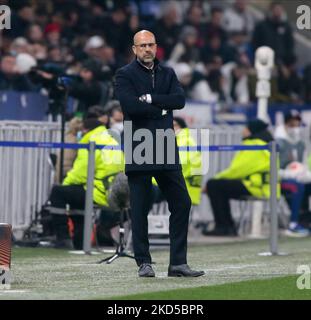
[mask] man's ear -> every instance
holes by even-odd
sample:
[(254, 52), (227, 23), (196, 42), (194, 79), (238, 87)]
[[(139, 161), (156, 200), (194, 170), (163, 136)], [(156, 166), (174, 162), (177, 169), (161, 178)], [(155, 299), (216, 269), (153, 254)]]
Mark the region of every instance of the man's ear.
[(132, 49), (135, 56), (136, 56), (136, 46), (134, 45), (133, 44)]

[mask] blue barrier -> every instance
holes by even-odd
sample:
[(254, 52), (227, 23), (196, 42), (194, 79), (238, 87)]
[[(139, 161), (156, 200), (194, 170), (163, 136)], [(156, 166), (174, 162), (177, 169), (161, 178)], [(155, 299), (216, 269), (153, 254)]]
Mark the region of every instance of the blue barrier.
[(0, 91), (0, 120), (22, 120), (41, 121), (45, 119), (48, 111), (48, 97), (43, 95), (36, 92), (27, 92), (5, 91)]
[[(32, 142), (10, 141), (0, 141), (0, 147), (28, 148), (36, 148), (59, 149), (89, 149), (89, 144), (69, 143), (60, 143), (38, 142)], [(244, 151), (248, 150), (257, 151), (266, 150), (270, 150), (269, 145), (264, 145), (260, 146), (256, 145), (217, 145), (210, 146), (180, 146), (179, 151), (232, 151)], [(116, 145), (96, 145), (96, 149), (124, 150), (124, 146)]]
[[(42, 94), (37, 92), (24, 92), (5, 90), (0, 90), (0, 120), (40, 121), (44, 121), (47, 119), (47, 115), (49, 111), (49, 100), (48, 96)], [(76, 110), (74, 110), (75, 99), (68, 96), (66, 109), (68, 113), (72, 113)]]

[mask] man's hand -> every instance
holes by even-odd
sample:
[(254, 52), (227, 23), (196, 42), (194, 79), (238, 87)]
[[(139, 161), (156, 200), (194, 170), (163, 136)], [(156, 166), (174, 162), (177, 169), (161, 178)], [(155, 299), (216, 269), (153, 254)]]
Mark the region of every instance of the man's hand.
[[(145, 94), (141, 96), (140, 95), (139, 99), (142, 103), (143, 102), (151, 104), (152, 102), (152, 98), (150, 94)], [(164, 110), (163, 108), (162, 112), (162, 116), (166, 115), (167, 114), (167, 110)]]
[(150, 104), (152, 103), (152, 99), (150, 94), (145, 94), (141, 96), (140, 95), (139, 99), (141, 102), (145, 102)]

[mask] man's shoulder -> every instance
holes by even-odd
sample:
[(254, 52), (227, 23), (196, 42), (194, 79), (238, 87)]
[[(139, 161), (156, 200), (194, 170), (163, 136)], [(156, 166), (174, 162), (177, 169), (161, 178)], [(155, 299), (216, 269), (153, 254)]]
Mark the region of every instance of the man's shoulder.
[(132, 68), (131, 63), (126, 65), (125, 65), (122, 67), (118, 69), (116, 73), (118, 74), (119, 72), (119, 74), (122, 73), (120, 74), (125, 73), (129, 73), (127, 72), (131, 71)]
[(159, 63), (158, 67), (159, 69), (160, 70), (165, 73), (169, 74), (173, 74), (175, 72), (173, 68), (170, 66), (166, 65), (162, 63)]
[(163, 70), (168, 71), (173, 71), (173, 68), (169, 65), (165, 63), (161, 62), (158, 62), (158, 67)]
[(116, 74), (128, 74), (133, 72), (133, 70), (135, 70), (136, 65), (135, 61), (133, 61), (121, 67), (116, 71)]

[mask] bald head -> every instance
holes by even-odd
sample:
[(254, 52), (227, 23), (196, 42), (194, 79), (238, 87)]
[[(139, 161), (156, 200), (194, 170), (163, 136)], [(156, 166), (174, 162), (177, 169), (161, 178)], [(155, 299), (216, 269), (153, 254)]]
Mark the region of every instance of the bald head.
[(134, 35), (133, 40), (134, 45), (136, 45), (142, 42), (145, 43), (150, 43), (150, 39), (151, 40), (155, 43), (155, 37), (153, 33), (147, 30), (141, 30)]
[(153, 65), (153, 61), (154, 61), (156, 55), (157, 47), (155, 37), (153, 33), (147, 30), (143, 30), (138, 32), (134, 35), (133, 42), (134, 43), (132, 47), (133, 51), (137, 58), (140, 62), (148, 67)]

